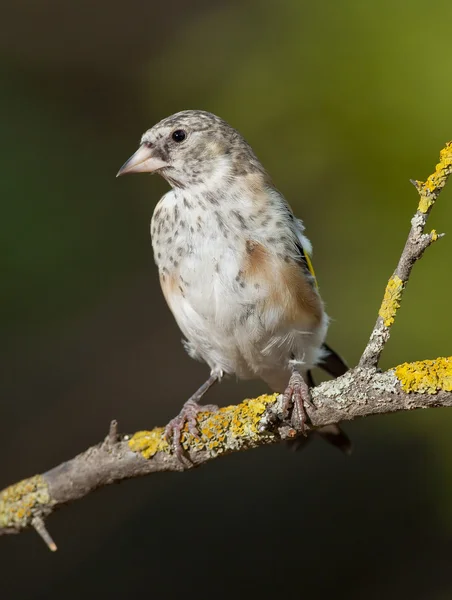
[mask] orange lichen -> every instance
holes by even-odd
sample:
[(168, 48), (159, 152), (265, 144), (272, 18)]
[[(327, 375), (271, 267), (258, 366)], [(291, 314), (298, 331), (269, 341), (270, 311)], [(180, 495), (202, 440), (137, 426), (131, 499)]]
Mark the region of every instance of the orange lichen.
[(412, 392), (434, 394), (441, 390), (448, 391), (452, 391), (452, 357), (441, 357), (434, 360), (427, 360), (410, 363), (405, 363), (395, 368), (394, 373), (399, 380), (403, 390), (407, 392)]
[(401, 279), (397, 276), (393, 276), (389, 281), (386, 288), (383, 300), (379, 311), (379, 315), (384, 321), (384, 325), (389, 328), (394, 322), (396, 313), (399, 307), (404, 285)]

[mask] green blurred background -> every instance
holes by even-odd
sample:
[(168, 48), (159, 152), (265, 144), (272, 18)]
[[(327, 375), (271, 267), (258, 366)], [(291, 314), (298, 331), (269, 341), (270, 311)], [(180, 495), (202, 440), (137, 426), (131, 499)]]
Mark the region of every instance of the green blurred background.
[[(452, 2), (418, 0), (228, 1), (83, 0), (22, 0), (3, 5), (0, 25), (1, 307), (0, 487), (53, 466), (102, 439), (113, 417), (124, 432), (166, 423), (207, 375), (206, 367), (187, 358), (180, 344), (181, 336), (162, 298), (151, 250), (148, 225), (154, 206), (167, 187), (163, 180), (143, 176), (115, 179), (117, 170), (136, 148), (142, 132), (165, 116), (182, 109), (197, 108), (216, 112), (243, 133), (305, 224), (314, 249), (316, 271), (332, 322), (328, 341), (355, 365), (374, 323), (384, 287), (403, 246), (418, 196), (408, 179), (424, 179), (432, 171), (442, 145), (452, 137), (452, 68), (450, 63)], [(277, 446), (230, 457), (191, 473), (154, 476), (105, 489), (57, 513), (48, 523), (61, 551), (52, 556), (34, 533), (0, 539), (0, 584), (2, 599), (117, 598), (136, 593), (173, 598), (301, 597), (363, 599), (404, 598), (441, 600), (452, 597), (450, 576), (452, 512), (451, 440), (452, 411), (436, 410), (368, 419), (347, 425), (356, 450), (348, 459), (318, 441), (299, 454)], [(405, 361), (450, 354), (451, 241), (447, 235), (416, 266), (381, 365), (386, 368)], [(266, 390), (259, 382), (239, 383), (230, 379), (213, 392), (208, 402), (229, 403)], [(452, 231), (452, 182), (435, 208), (429, 225), (441, 231)]]

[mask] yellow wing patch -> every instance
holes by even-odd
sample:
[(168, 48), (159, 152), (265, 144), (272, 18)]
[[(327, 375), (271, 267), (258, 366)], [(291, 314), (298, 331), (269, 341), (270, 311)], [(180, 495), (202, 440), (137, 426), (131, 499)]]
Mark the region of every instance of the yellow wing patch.
[(316, 288), (318, 289), (318, 284), (313, 266), (311, 259), (308, 253), (303, 249), (303, 253), (305, 257), (308, 268), (312, 276), (313, 276)]

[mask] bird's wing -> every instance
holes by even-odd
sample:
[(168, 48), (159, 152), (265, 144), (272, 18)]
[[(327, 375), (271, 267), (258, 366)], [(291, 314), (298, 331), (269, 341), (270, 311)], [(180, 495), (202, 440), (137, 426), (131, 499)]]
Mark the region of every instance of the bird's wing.
[[(318, 285), (311, 259), (312, 249), (310, 242), (304, 235), (304, 227), (302, 221), (294, 220), (297, 238), (297, 246), (300, 256), (300, 260), (305, 270), (311, 274), (315, 286), (318, 290)], [(339, 377), (349, 370), (349, 368), (343, 359), (330, 347), (324, 342), (322, 346), (323, 354), (323, 358), (317, 366), (333, 377)]]
[(304, 270), (310, 274), (312, 278), (312, 281), (316, 289), (318, 289), (318, 284), (315, 273), (311, 257), (312, 255), (312, 246), (308, 239), (304, 235), (304, 226), (302, 221), (292, 216), (297, 241), (296, 244), (299, 255), (300, 262), (304, 268)]
[(300, 260), (304, 263), (305, 267), (309, 272), (312, 276), (316, 288), (318, 289), (318, 284), (315, 273), (310, 254), (303, 246), (301, 241), (298, 242), (297, 247), (300, 253)]

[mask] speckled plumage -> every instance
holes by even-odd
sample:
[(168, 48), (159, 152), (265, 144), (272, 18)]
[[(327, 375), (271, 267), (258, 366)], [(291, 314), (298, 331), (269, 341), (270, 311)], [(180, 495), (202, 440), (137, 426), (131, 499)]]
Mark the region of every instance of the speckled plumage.
[[(158, 171), (173, 187), (157, 204), (151, 223), (152, 243), (162, 289), (168, 304), (186, 340), (185, 345), (191, 357), (207, 362), (215, 379), (225, 374), (234, 374), (241, 378), (261, 378), (275, 391), (285, 391), (294, 365), (303, 376), (325, 356), (324, 344), (328, 322), (307, 257), (311, 252), (311, 245), (305, 236), (302, 222), (295, 218), (289, 205), (274, 185), (249, 145), (237, 131), (220, 118), (203, 111), (183, 111), (163, 120), (142, 135), (141, 148), (119, 172)], [(181, 142), (173, 141), (174, 131), (183, 131), (187, 137)]]

